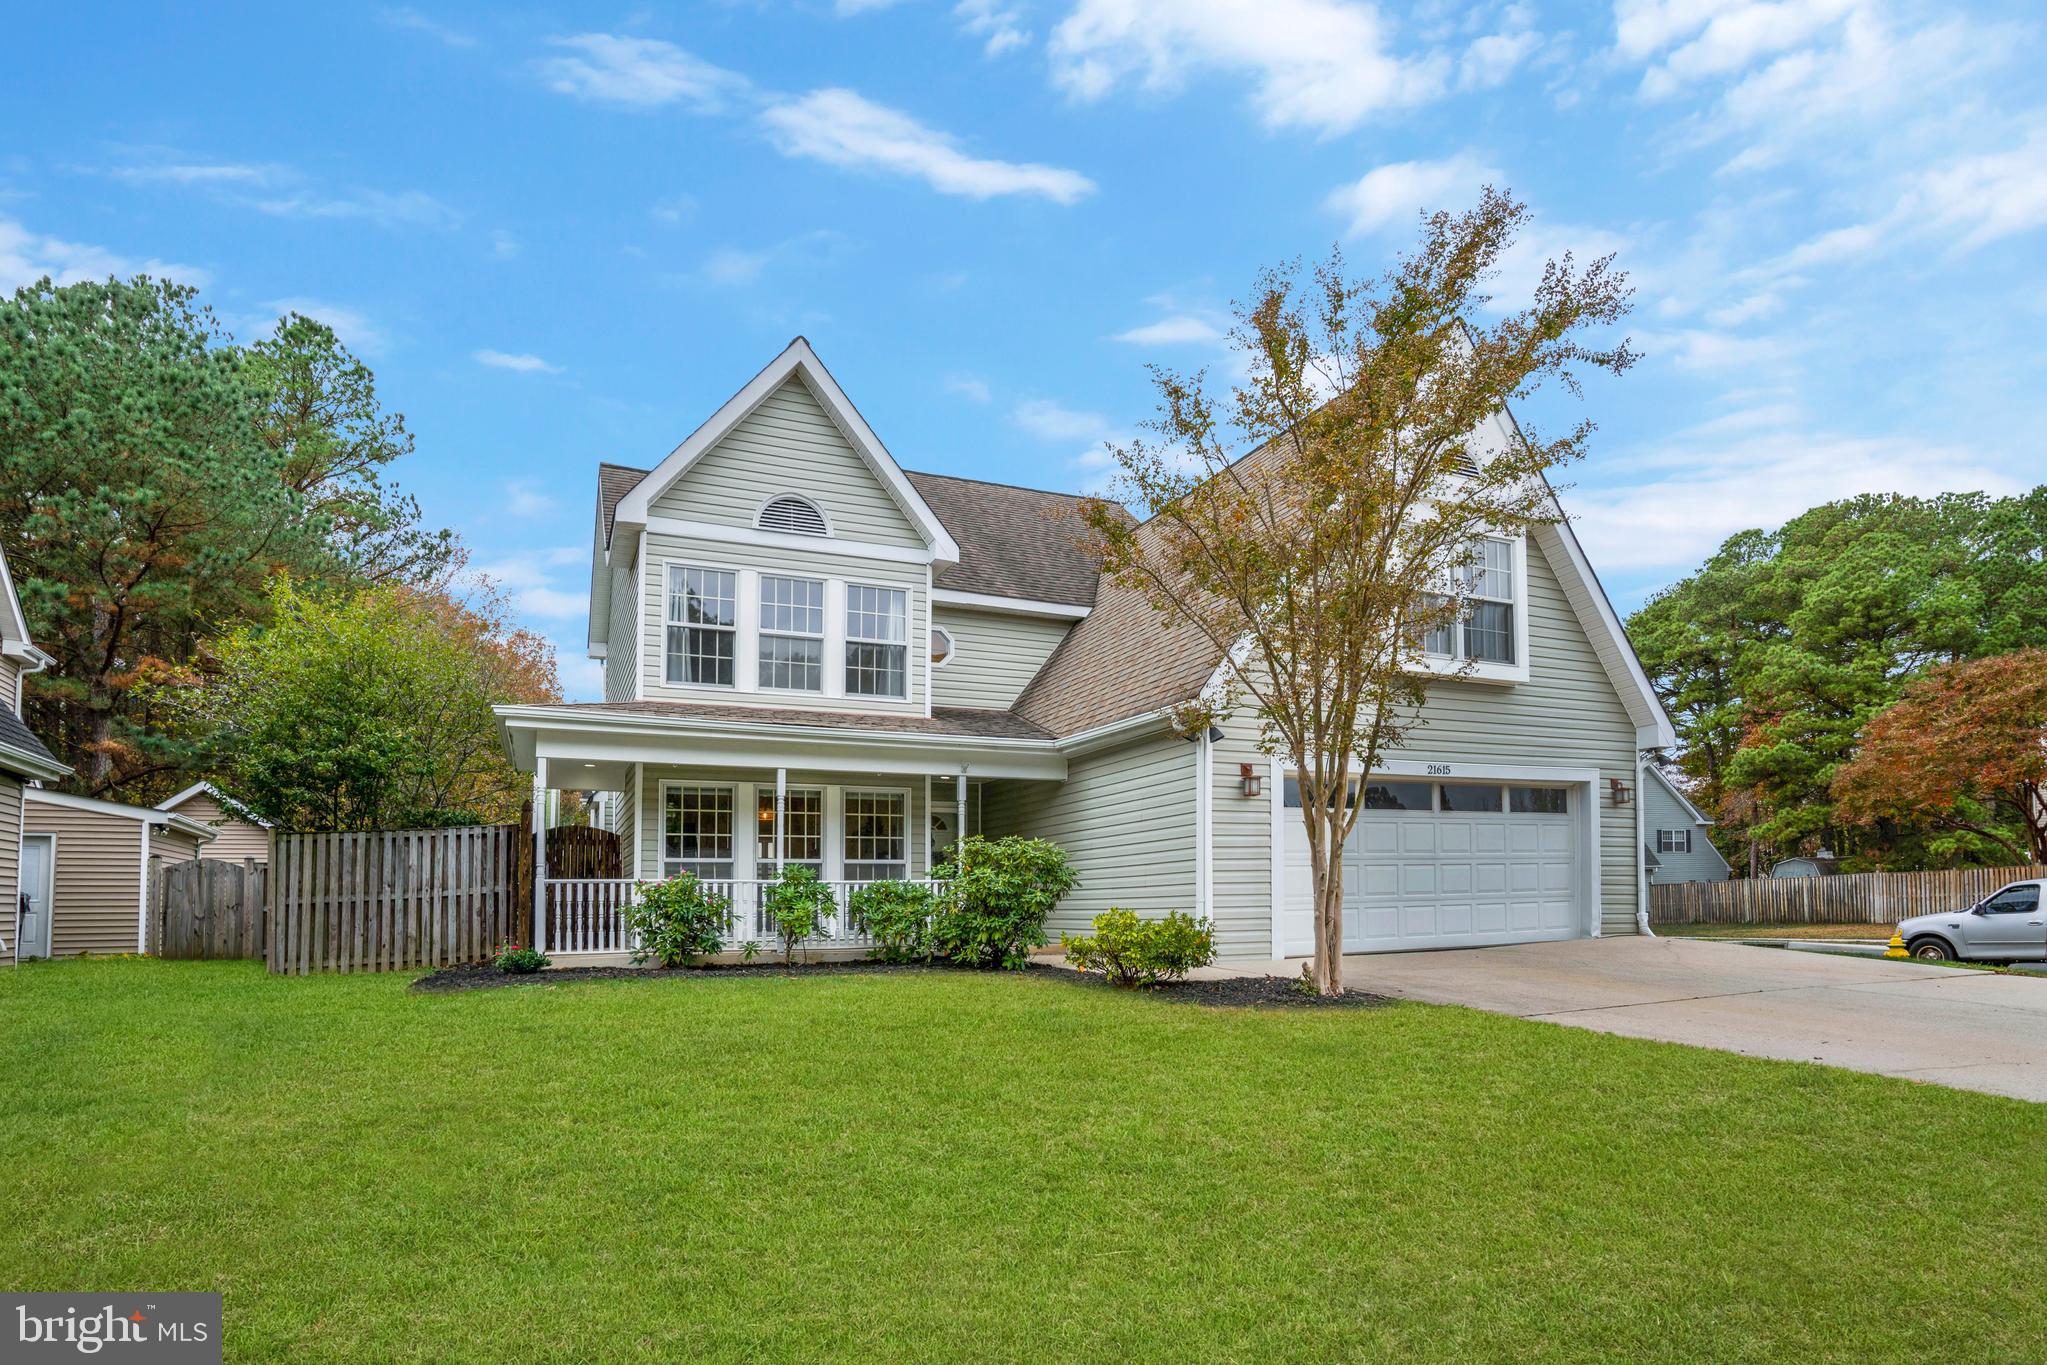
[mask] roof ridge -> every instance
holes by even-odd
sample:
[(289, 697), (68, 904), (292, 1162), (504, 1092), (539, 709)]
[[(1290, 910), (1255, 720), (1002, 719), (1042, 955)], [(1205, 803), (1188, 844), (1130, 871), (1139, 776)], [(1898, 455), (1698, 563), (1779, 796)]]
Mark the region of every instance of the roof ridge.
[(1094, 495), (1069, 493), (974, 477), (929, 471), (905, 469), (905, 473), (921, 477), (942, 478), (954, 481), (1025, 492), (1077, 501), (1091, 501)]

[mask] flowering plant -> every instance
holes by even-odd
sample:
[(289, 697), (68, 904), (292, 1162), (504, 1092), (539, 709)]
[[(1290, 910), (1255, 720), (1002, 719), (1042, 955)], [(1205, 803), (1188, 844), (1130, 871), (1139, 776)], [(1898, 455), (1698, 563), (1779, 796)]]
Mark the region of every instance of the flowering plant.
[(497, 970), (509, 974), (527, 974), (537, 972), (550, 965), (550, 959), (538, 950), (526, 947), (513, 942), (507, 942), (500, 945), (494, 960)]

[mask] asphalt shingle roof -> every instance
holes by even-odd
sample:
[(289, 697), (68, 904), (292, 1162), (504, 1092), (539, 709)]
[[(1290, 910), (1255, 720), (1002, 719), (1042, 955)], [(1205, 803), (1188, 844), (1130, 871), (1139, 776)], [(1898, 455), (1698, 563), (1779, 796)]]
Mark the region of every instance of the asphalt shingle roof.
[[(0, 744), (9, 749), (43, 759), (61, 766), (61, 760), (57, 759), (10, 707), (0, 705)], [(0, 754), (0, 769), (6, 769), (6, 757)]]

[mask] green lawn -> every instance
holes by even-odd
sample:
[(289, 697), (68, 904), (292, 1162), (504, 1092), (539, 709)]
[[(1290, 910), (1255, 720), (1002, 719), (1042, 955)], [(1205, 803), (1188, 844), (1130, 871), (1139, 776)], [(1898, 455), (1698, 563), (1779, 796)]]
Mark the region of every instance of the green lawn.
[(0, 1220), (0, 1284), (18, 1288), (216, 1288), (225, 1294), (229, 1359), (1132, 1358), (2018, 1358), (2038, 1351), (2035, 1268), (2047, 1263), (2047, 1111), (2012, 1100), (1425, 1006), (1330, 1012), (1207, 1011), (1029, 977), (948, 974), (576, 984), (421, 997), (387, 977), (268, 978), (256, 965), (111, 961), (34, 964), (0, 975), (7, 1062), (0, 1111), (6, 1216)]

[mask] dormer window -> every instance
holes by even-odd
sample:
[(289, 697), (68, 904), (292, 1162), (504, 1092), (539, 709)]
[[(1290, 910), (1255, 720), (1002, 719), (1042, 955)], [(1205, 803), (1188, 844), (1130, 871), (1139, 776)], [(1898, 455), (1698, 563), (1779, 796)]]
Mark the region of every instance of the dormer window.
[(821, 510), (806, 498), (793, 494), (783, 494), (770, 499), (761, 509), (756, 518), (757, 528), (764, 530), (827, 537), (830, 533), (829, 525)]
[(1424, 641), (1424, 654), (1480, 664), (1514, 665), (1516, 661), (1516, 592), (1514, 543), (1489, 537), (1479, 540), (1473, 550), (1473, 560), (1463, 571), (1467, 606), (1463, 619), (1429, 630)]

